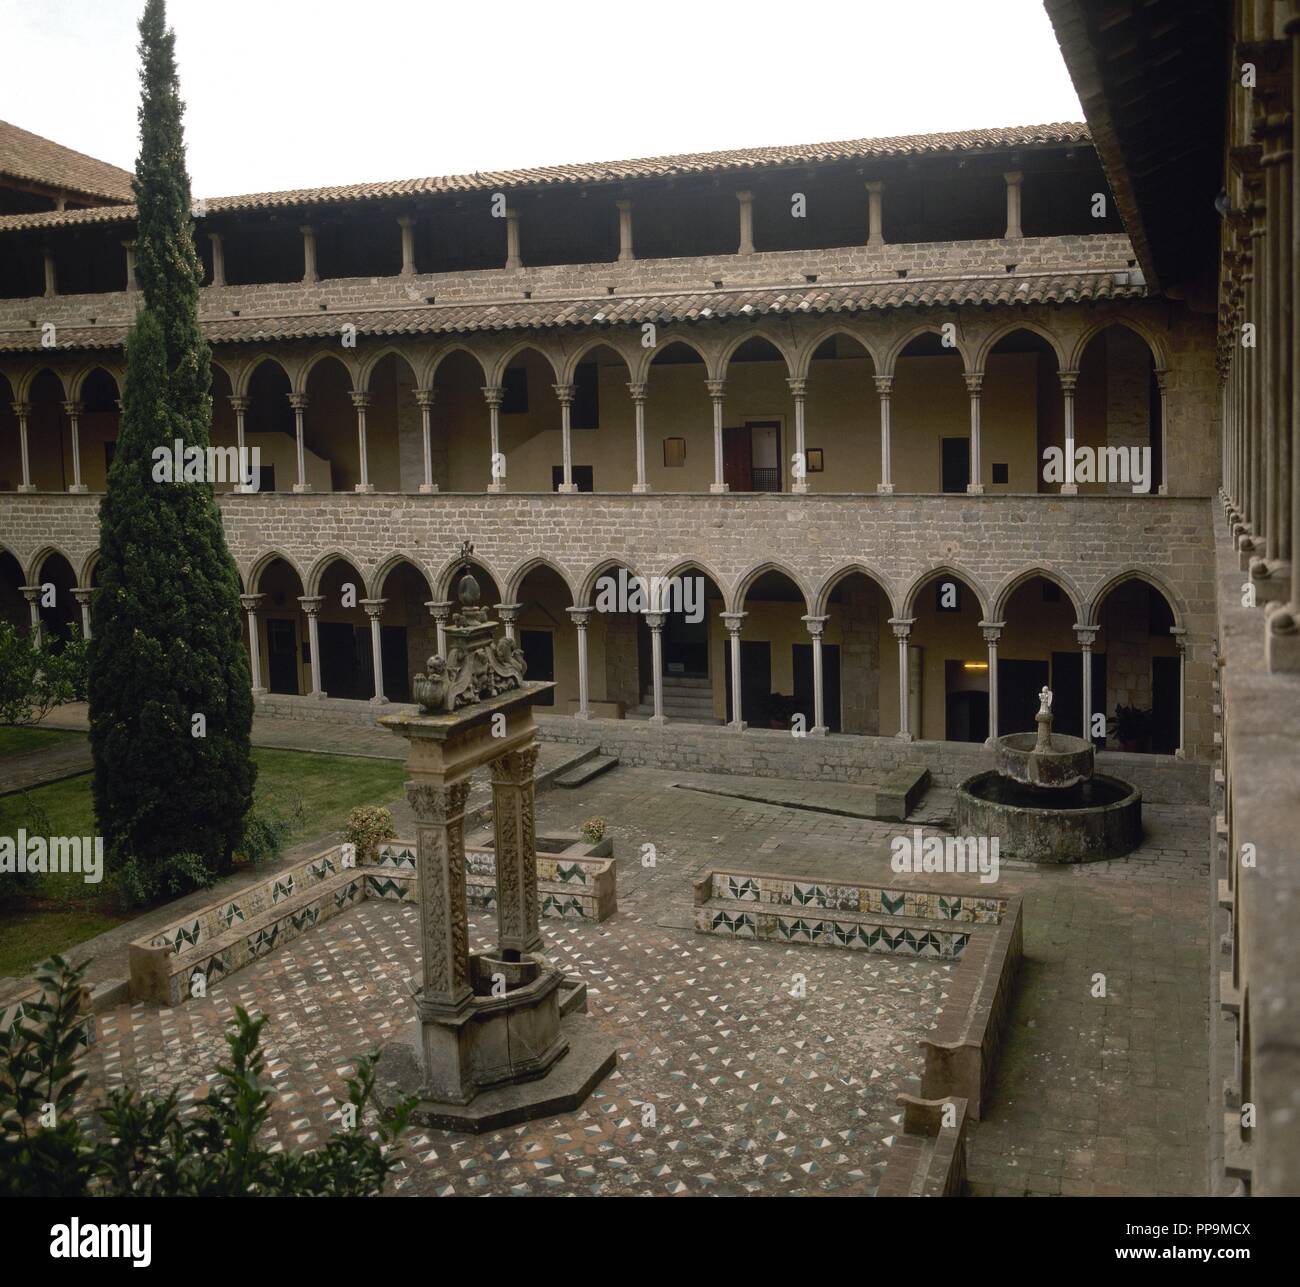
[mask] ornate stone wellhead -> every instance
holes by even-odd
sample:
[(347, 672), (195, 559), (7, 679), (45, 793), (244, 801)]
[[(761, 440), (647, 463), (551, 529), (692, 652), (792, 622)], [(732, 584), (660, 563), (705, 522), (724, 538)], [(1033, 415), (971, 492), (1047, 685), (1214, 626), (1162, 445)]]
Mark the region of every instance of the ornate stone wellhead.
[(461, 545), (462, 573), (457, 592), (460, 608), (446, 628), (447, 656), (445, 661), (437, 655), (428, 658), (425, 671), (414, 675), (413, 694), (423, 714), (445, 714), (521, 687), (526, 670), (526, 662), (521, 648), (507, 637), (495, 638), (496, 626), (479, 602), (481, 592), (478, 582), (469, 571), (469, 561), (474, 546), (468, 541)]

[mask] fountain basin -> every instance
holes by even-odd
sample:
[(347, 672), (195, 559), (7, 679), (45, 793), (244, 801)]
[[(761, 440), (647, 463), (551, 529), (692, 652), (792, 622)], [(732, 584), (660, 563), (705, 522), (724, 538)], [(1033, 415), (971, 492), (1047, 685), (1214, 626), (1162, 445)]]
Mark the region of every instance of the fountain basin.
[(1001, 736), (995, 742), (995, 759), (998, 772), (1018, 783), (1042, 787), (1068, 787), (1093, 777), (1094, 749), (1092, 743), (1085, 739), (1061, 734), (1049, 734), (1044, 745), (1039, 736), (1031, 732)]
[(1134, 850), (1142, 841), (1141, 792), (1129, 783), (1099, 773), (1068, 786), (1042, 787), (1016, 781), (996, 771), (988, 771), (965, 780), (957, 792), (956, 829), (958, 835), (997, 837), (1001, 855), (1045, 863), (1085, 862), (1121, 856)]

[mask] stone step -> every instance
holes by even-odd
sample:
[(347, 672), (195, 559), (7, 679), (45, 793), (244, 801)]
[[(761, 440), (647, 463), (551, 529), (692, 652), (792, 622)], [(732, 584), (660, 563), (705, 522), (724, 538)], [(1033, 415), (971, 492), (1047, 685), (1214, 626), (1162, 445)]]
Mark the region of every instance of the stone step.
[(572, 789), (581, 786), (618, 765), (620, 758), (616, 755), (597, 754), (587, 759), (566, 773), (555, 779), (555, 785), (567, 789)]

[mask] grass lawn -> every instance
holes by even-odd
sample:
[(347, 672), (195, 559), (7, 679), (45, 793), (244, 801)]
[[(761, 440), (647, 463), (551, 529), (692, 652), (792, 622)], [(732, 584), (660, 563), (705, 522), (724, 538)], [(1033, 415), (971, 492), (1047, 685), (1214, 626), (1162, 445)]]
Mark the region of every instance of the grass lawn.
[[(289, 844), (341, 830), (351, 809), (362, 804), (386, 804), (400, 796), (406, 775), (403, 761), (338, 756), (255, 748), (253, 754), (258, 770), (254, 807), (290, 817), (301, 805), (301, 814), (295, 821)], [(134, 915), (121, 909), (109, 880), (89, 886), (77, 874), (43, 876), (40, 898), (0, 913), (0, 976), (21, 972), (50, 953), (67, 949)], [(0, 836), (15, 836), (20, 827), (30, 833), (51, 836), (93, 836), (95, 828), (91, 791), (91, 775), (87, 774), (0, 799)]]
[(36, 750), (70, 739), (85, 739), (87, 734), (70, 730), (56, 730), (19, 726), (0, 726), (0, 758)]

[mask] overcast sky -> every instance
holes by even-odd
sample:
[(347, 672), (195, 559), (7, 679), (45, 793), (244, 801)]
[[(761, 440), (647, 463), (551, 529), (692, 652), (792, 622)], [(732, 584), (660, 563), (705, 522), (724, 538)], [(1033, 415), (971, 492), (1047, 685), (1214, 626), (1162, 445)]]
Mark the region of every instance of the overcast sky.
[[(169, 0), (169, 19), (176, 31), (190, 166), (195, 194), (205, 196), (672, 153), (1083, 119), (1041, 0), (685, 0)], [(136, 22), (144, 0), (0, 0), (0, 45), (5, 49), (0, 118), (130, 170), (137, 152)]]

